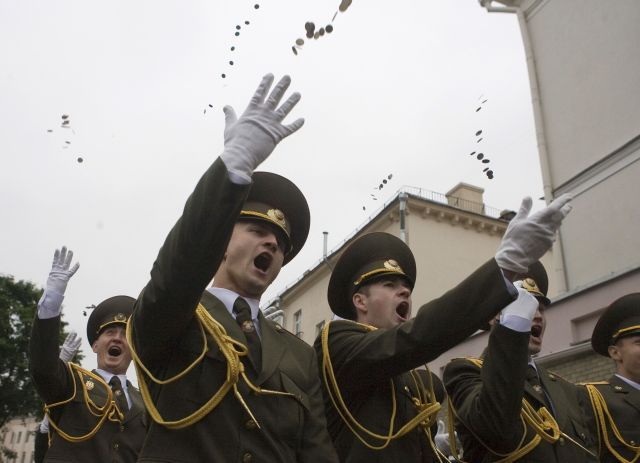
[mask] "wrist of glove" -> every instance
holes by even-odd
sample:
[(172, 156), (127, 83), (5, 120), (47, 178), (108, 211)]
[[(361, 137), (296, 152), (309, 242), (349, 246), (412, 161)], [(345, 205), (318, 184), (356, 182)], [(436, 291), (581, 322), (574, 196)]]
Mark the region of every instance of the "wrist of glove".
[(518, 291), (518, 295), (517, 299), (508, 305), (502, 312), (500, 318), (500, 323), (511, 329), (523, 332), (530, 330), (532, 321), (538, 308), (539, 304), (538, 300), (530, 293), (521, 287), (522, 282), (519, 281), (514, 283), (514, 285)]
[(267, 74), (263, 78), (248, 106), (239, 119), (231, 106), (224, 106), (225, 121), (224, 144), (225, 148), (221, 158), (230, 172), (245, 178), (250, 178), (253, 172), (271, 153), (280, 141), (296, 131), (304, 124), (304, 119), (298, 119), (288, 126), (281, 123), (301, 98), (299, 93), (294, 93), (278, 108), (279, 103), (290, 84), (290, 77), (284, 76), (276, 85), (271, 93), (266, 97), (274, 79), (272, 74)]

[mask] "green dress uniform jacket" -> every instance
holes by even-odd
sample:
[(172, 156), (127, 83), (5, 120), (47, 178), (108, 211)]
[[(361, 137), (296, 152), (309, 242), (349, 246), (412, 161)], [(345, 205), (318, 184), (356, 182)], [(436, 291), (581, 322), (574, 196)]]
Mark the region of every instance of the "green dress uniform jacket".
[[(467, 359), (455, 359), (446, 366), (443, 377), (445, 385), (457, 417), (456, 429), (464, 450), (463, 460), (469, 462), (486, 462), (497, 461), (503, 458), (488, 450), (504, 455), (514, 451), (521, 442), (528, 443), (534, 436), (532, 429), (528, 427), (523, 442), (524, 427), (520, 414), (524, 398), (537, 410), (544, 405), (553, 414), (560, 430), (594, 453), (594, 440), (588, 432), (578, 398), (578, 387), (541, 367), (536, 366), (542, 391), (526, 381), (529, 333), (520, 332), (498, 325), (491, 332), (482, 368)], [(556, 443), (549, 443), (543, 439), (534, 449), (516, 461), (520, 462), (579, 463), (598, 461), (593, 457), (562, 436)]]
[[(329, 351), (339, 388), (352, 415), (367, 428), (379, 434), (388, 432), (392, 402), (390, 380), (394, 382), (398, 407), (395, 430), (415, 416), (417, 412), (405, 387), (414, 395), (413, 381), (407, 372), (434, 359), (472, 334), (484, 323), (488, 322), (499, 310), (513, 300), (513, 296), (508, 292), (503, 275), (492, 258), (456, 287), (439, 298), (424, 305), (414, 318), (394, 328), (369, 331), (355, 323), (347, 321), (332, 322), (329, 334)], [(417, 427), (413, 432), (393, 441), (384, 450), (372, 450), (363, 445), (351, 432), (332, 405), (325, 388), (325, 402), (329, 431), (342, 462), (434, 462), (434, 454), (424, 434)], [(322, 349), (320, 339), (316, 339), (315, 346), (319, 361), (322, 366)], [(437, 399), (442, 402), (445, 393), (436, 391)]]
[[(615, 424), (623, 439), (631, 446), (640, 446), (640, 391), (624, 381), (614, 374), (606, 384), (596, 383), (595, 386), (602, 395)], [(637, 454), (624, 446), (613, 434), (611, 427), (607, 426), (607, 437), (612, 447), (625, 459), (631, 462)], [(606, 446), (602, 435), (599, 435), (600, 461), (604, 463), (611, 463), (619, 461)], [(589, 422), (593, 435), (597, 433), (595, 417), (591, 402), (586, 394), (584, 390), (584, 408), (589, 418)]]
[[(260, 312), (259, 316), (262, 350), (262, 370), (256, 372), (249, 358), (241, 357), (250, 380), (259, 387), (294, 394), (296, 398), (252, 394), (241, 379), (238, 384), (239, 392), (259, 424), (259, 429), (231, 390), (214, 409), (197, 422), (183, 429), (169, 429), (152, 421), (139, 462), (330, 462), (337, 461), (326, 427), (320, 383), (313, 349), (298, 338), (263, 317)], [(151, 279), (138, 298), (132, 319), (134, 343), (141, 360), (157, 379), (167, 379), (184, 370), (203, 351), (203, 337), (194, 314), (199, 301), (225, 329), (228, 335), (246, 345), (246, 337), (221, 301), (204, 289), (211, 280), (223, 257), (235, 223), (250, 186), (230, 182), (224, 163), (219, 158), (204, 175), (186, 204), (183, 214), (169, 234), (152, 268)], [(177, 420), (190, 414), (207, 402), (226, 379), (227, 363), (220, 350), (211, 338), (206, 356), (185, 377), (163, 386), (147, 380), (153, 400), (164, 420)]]
[[(75, 387), (75, 394), (70, 402), (62, 406), (53, 408), (51, 413), (54, 421), (63, 431), (72, 436), (86, 435), (94, 428), (99, 419), (90, 412), (86, 405), (81, 384), (77, 374), (72, 377), (67, 364), (58, 358), (59, 350), (58, 340), (60, 325), (60, 316), (49, 319), (39, 319), (35, 317), (30, 344), (30, 367), (36, 389), (45, 403), (51, 404), (71, 398)], [(96, 435), (86, 441), (74, 443), (67, 441), (55, 432), (50, 424), (52, 439), (51, 445), (45, 455), (44, 462), (79, 462), (132, 463), (136, 462), (146, 434), (146, 419), (143, 402), (139, 392), (128, 380), (127, 387), (131, 402), (131, 406), (122, 423), (106, 420)], [(83, 383), (90, 382), (93, 386), (87, 387), (90, 399), (99, 406), (106, 404), (107, 390), (90, 377), (84, 374)]]

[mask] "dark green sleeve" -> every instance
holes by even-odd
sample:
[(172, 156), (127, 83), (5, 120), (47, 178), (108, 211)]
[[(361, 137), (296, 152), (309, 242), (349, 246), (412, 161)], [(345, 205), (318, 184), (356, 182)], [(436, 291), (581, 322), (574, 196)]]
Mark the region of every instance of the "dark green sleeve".
[(39, 319), (36, 314), (33, 324), (29, 347), (30, 351), (30, 370), (37, 391), (45, 403), (54, 403), (68, 398), (72, 393), (72, 380), (67, 365), (59, 359), (59, 348), (60, 316), (47, 319)]
[(329, 341), (331, 358), (340, 384), (348, 388), (367, 387), (384, 379), (390, 378), (433, 360), (471, 335), (514, 299), (506, 287), (505, 280), (495, 260), (491, 259), (458, 285), (440, 297), (422, 306), (414, 318), (391, 329), (381, 329), (370, 332), (359, 329), (354, 323), (346, 322), (332, 323)]
[(327, 431), (326, 418), (321, 387), (316, 358), (313, 351), (309, 351), (308, 373), (309, 383), (306, 392), (309, 398), (310, 409), (309, 412), (309, 418), (305, 423), (303, 431), (303, 437), (298, 457), (298, 462), (312, 463), (321, 462), (326, 463), (339, 461), (335, 449)]
[(212, 279), (223, 257), (234, 226), (249, 189), (251, 185), (237, 185), (230, 181), (225, 164), (218, 158), (202, 177), (186, 202), (183, 213), (169, 233), (153, 265), (150, 280), (138, 298), (133, 316), (134, 342), (139, 354), (144, 362), (162, 361), (171, 350), (191, 320), (203, 291)]
[[(445, 367), (443, 377), (446, 389), (459, 419), (472, 436), (476, 436), (488, 447), (498, 453), (507, 453), (513, 451), (518, 445), (525, 431), (520, 419), (527, 364), (529, 333), (523, 333), (498, 325), (492, 330), (482, 369), (466, 359), (458, 359), (451, 362)], [(461, 436), (464, 443), (469, 436)]]

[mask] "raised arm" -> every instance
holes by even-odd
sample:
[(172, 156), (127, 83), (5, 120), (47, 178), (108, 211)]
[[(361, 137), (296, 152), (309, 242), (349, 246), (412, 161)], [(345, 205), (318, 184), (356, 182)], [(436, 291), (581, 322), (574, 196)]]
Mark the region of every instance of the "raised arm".
[(170, 352), (192, 318), (203, 290), (212, 279), (222, 260), (235, 223), (250, 187), (251, 176), (255, 168), (268, 157), (280, 141), (300, 128), (304, 121), (299, 119), (289, 125), (283, 125), (283, 120), (300, 99), (299, 93), (293, 93), (282, 105), (278, 106), (290, 83), (289, 76), (284, 76), (269, 94), (269, 90), (273, 82), (273, 75), (267, 74), (262, 80), (245, 111), (239, 119), (231, 106), (225, 106), (224, 152), (205, 173), (186, 202), (183, 214), (169, 233), (152, 268), (151, 278), (138, 299), (133, 317), (134, 341), (143, 361), (161, 360)]
[(69, 372), (64, 361), (60, 360), (59, 334), (62, 303), (68, 282), (75, 273), (79, 267), (78, 262), (72, 266), (73, 252), (64, 247), (55, 251), (51, 270), (46, 283), (45, 290), (38, 304), (37, 312), (33, 325), (30, 343), (30, 367), (36, 388), (45, 402), (50, 402), (67, 396), (71, 387)]

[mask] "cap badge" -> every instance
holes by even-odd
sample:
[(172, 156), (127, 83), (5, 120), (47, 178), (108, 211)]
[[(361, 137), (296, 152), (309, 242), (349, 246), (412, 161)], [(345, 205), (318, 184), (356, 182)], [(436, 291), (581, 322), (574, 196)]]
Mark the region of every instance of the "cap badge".
[(94, 382), (90, 380), (87, 380), (85, 383), (85, 388), (90, 391), (91, 390), (94, 388)]
[(542, 389), (541, 385), (540, 385), (537, 384), (532, 386), (534, 390), (538, 393), (542, 393)]
[(394, 271), (397, 272), (404, 273), (402, 269), (397, 261), (393, 259), (389, 259), (384, 262), (384, 267), (388, 270)]
[(117, 313), (114, 317), (114, 321), (119, 322), (126, 322), (126, 316), (122, 313)]
[(284, 228), (286, 228), (286, 224), (285, 217), (284, 213), (281, 210), (277, 209), (269, 209), (267, 212), (267, 216), (273, 221), (279, 225)]
[(242, 321), (241, 328), (244, 333), (253, 333), (255, 330), (255, 326), (253, 322), (249, 320), (247, 320), (243, 322)]

